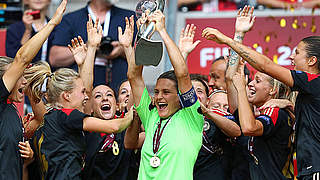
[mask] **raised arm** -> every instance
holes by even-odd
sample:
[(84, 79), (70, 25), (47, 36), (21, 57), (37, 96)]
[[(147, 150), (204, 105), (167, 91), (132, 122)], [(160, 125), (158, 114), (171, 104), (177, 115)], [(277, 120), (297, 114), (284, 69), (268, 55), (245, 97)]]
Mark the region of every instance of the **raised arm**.
[(260, 121), (256, 120), (253, 112), (248, 101), (246, 89), (246, 83), (244, 75), (244, 71), (240, 73), (236, 73), (233, 78), (233, 83), (237, 90), (238, 108), (239, 114), (239, 118), (241, 129), (244, 135), (247, 136), (261, 136), (263, 133), (263, 125)]
[[(126, 25), (124, 33), (122, 33), (122, 29), (123, 28), (119, 27), (118, 28), (119, 41), (124, 50), (128, 64), (128, 69), (127, 76), (130, 83), (131, 89), (132, 87), (132, 92), (134, 99), (134, 103), (137, 107), (139, 105), (145, 86), (144, 81), (142, 75), (143, 66), (137, 66), (135, 63), (135, 54), (134, 50), (132, 46), (133, 37), (134, 29), (134, 17), (132, 16), (131, 15), (130, 20), (126, 17), (125, 19), (126, 23)], [(141, 22), (141, 19), (137, 20)]]
[(306, 1), (301, 3), (302, 7), (307, 8), (316, 8), (320, 6), (320, 0), (309, 0), (311, 1)]
[(173, 40), (170, 37), (166, 30), (165, 25), (165, 17), (161, 11), (158, 10), (155, 12), (150, 16), (149, 17), (149, 21), (151, 22), (155, 22), (156, 29), (159, 33), (164, 42), (165, 45), (172, 65), (173, 65), (174, 71), (178, 81), (178, 87), (182, 94), (188, 92), (192, 87), (191, 81), (189, 75), (188, 69), (183, 57), (182, 56), (180, 51)]
[(144, 142), (145, 138), (145, 132), (140, 132), (141, 130), (141, 124), (142, 124), (138, 115), (139, 114), (135, 114), (134, 116), (134, 120), (133, 121), (130, 125), (126, 130), (126, 132), (124, 140), (124, 145), (126, 149), (140, 149), (142, 146)]
[(96, 24), (93, 24), (91, 16), (89, 14), (89, 19), (87, 23), (87, 32), (88, 36), (87, 47), (87, 52), (86, 57), (80, 72), (80, 75), (84, 83), (86, 90), (86, 91), (90, 98), (91, 93), (92, 93), (94, 77), (93, 73), (94, 65), (95, 54), (98, 47), (101, 41), (102, 35), (102, 28), (100, 24), (98, 18), (95, 23)]
[[(102, 28), (99, 23), (99, 20), (96, 21), (94, 25), (93, 24), (92, 19), (90, 15), (88, 15), (89, 19), (87, 23), (87, 30), (88, 38), (87, 45), (85, 44), (80, 36), (78, 36), (78, 41), (76, 37), (70, 42), (72, 42), (72, 46), (68, 45), (69, 48), (72, 53), (77, 64), (79, 68), (79, 73), (81, 78), (84, 83), (84, 86), (86, 90), (86, 92), (89, 98), (91, 98), (92, 91), (93, 87), (93, 74), (94, 62), (95, 54), (96, 50), (100, 43), (102, 36)], [(91, 109), (91, 105), (89, 102), (86, 106), (86, 110), (85, 111), (86, 113), (90, 113)]]
[(290, 70), (275, 63), (267, 57), (244, 45), (233, 40), (217, 30), (218, 29), (208, 28), (207, 28), (202, 31), (202, 36), (209, 40), (211, 40), (216, 42), (220, 44), (225, 44), (229, 46), (253, 67), (259, 71), (269, 75), (270, 76), (282, 82), (288, 86), (293, 88), (293, 78), (291, 74)]
[(63, 0), (60, 5), (57, 9), (55, 14), (52, 19), (48, 22), (46, 26), (34, 36), (20, 48), (16, 54), (16, 55), (13, 62), (5, 73), (4, 72), (3, 79), (4, 83), (9, 92), (11, 92), (19, 78), (22, 76), (24, 71), (27, 66), (32, 60), (36, 55), (42, 46), (42, 45), (50, 34), (54, 28), (55, 26), (59, 24), (62, 18), (62, 16), (66, 8), (67, 2), (67, 0)]
[[(137, 113), (134, 113), (134, 118), (132, 122), (128, 128), (126, 130), (124, 141), (124, 145), (126, 149), (140, 149), (142, 146), (144, 142), (145, 138), (145, 132), (141, 132), (141, 128), (142, 124), (139, 117)], [(133, 97), (131, 92), (128, 102), (127, 107), (131, 107), (133, 104)]]
[(257, 3), (264, 5), (268, 7), (275, 8), (290, 9), (290, 7), (295, 7), (297, 6), (296, 3), (288, 3), (284, 1), (278, 0), (257, 0)]
[(87, 117), (83, 119), (83, 130), (86, 131), (102, 132), (107, 133), (117, 133), (121, 132), (127, 128), (131, 123), (133, 119), (133, 108), (131, 108), (128, 112), (124, 118), (120, 118), (109, 120), (105, 120), (93, 117)]
[[(230, 111), (232, 114), (234, 112), (238, 105), (237, 98), (237, 92), (232, 82), (232, 78), (235, 73), (237, 72), (240, 59), (239, 55), (232, 49), (231, 48), (230, 53), (229, 60), (227, 65), (226, 76), (226, 80), (228, 99), (228, 103)], [(255, 16), (253, 16), (253, 12), (254, 8), (250, 8), (250, 6), (245, 6), (243, 10), (239, 9), (237, 16), (235, 25), (235, 29), (234, 40), (240, 43), (242, 43), (243, 40), (246, 32), (247, 32), (251, 29), (253, 25), (255, 20)]]
[(29, 98), (33, 113), (31, 116), (31, 114), (24, 117), (25, 122), (24, 120), (25, 135), (27, 139), (33, 138), (32, 137), (39, 126), (43, 121), (44, 114), (46, 113), (46, 109), (44, 104), (42, 100), (41, 100), (37, 102), (34, 97), (33, 97), (29, 87), (26, 88), (25, 93), (28, 97)]
[(196, 27), (194, 24), (189, 25), (189, 24), (184, 28), (186, 29), (182, 29), (180, 33), (179, 46), (179, 48), (184, 59), (185, 59), (186, 61), (188, 56), (190, 52), (191, 53), (200, 42), (200, 40), (198, 40), (194, 42), (194, 38)]

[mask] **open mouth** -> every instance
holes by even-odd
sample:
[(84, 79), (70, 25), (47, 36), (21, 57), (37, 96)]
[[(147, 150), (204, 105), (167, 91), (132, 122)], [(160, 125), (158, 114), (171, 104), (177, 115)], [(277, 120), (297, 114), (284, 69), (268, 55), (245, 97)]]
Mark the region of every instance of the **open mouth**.
[(164, 110), (168, 105), (169, 104), (163, 103), (158, 103), (159, 108), (160, 110)]
[(109, 104), (105, 104), (101, 106), (101, 110), (104, 111), (109, 111), (111, 109), (111, 105)]
[(129, 99), (127, 99), (124, 101), (127, 105), (129, 100)]
[(249, 94), (250, 96), (254, 96), (256, 93), (256, 91), (252, 88), (249, 89)]
[(24, 88), (22, 87), (18, 89), (18, 92), (22, 94), (24, 93)]

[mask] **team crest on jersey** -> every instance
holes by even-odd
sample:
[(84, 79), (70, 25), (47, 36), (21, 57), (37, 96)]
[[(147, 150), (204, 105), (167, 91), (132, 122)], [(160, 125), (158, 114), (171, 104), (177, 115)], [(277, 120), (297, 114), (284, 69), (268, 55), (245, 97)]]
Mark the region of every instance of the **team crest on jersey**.
[(268, 126), (270, 124), (272, 120), (271, 117), (264, 115), (259, 116), (257, 119), (259, 119), (264, 120), (267, 124)]

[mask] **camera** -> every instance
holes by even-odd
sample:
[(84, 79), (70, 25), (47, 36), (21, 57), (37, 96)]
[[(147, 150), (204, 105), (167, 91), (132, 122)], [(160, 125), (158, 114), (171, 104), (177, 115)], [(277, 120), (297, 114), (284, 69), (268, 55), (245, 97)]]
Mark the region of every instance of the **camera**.
[(113, 49), (113, 45), (111, 43), (113, 40), (110, 38), (112, 37), (106, 36), (102, 38), (99, 49), (99, 53), (107, 56), (111, 53)]
[(33, 16), (33, 20), (40, 19), (40, 10), (35, 10), (37, 11), (33, 11), (29, 13), (28, 14)]

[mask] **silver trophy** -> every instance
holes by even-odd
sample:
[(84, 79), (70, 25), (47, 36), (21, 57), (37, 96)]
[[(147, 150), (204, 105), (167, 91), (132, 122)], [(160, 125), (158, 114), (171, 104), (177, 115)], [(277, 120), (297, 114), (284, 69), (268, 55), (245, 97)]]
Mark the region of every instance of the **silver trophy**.
[[(139, 65), (150, 65), (157, 66), (160, 62), (162, 58), (163, 50), (163, 46), (162, 42), (154, 41), (150, 40), (154, 32), (155, 28), (155, 23), (151, 22), (146, 28), (145, 25), (141, 25), (141, 26), (138, 33), (136, 41), (136, 49), (135, 54), (136, 64)], [(140, 0), (137, 5), (136, 8), (136, 15), (139, 19), (142, 15), (142, 13), (145, 13), (148, 9), (150, 12), (149, 16), (150, 15), (157, 10), (159, 10), (163, 12), (165, 4), (165, 0)]]

